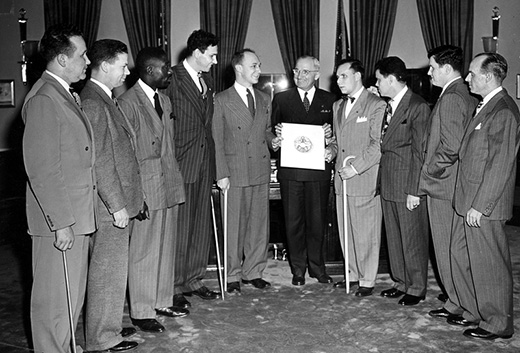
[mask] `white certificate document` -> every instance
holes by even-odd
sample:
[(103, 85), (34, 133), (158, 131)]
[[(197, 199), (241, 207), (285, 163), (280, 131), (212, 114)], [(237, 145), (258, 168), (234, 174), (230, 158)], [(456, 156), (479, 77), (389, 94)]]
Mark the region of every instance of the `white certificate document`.
[(324, 159), (325, 148), (324, 129), (319, 125), (308, 125), (304, 124), (282, 123), (282, 139), (280, 157), (280, 166), (306, 169), (325, 170), (325, 157)]

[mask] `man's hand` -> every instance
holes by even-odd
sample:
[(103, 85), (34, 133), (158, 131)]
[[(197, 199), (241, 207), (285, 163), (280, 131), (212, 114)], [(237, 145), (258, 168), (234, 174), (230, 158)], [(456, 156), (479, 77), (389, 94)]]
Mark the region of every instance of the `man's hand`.
[(370, 86), (372, 87), (367, 88), (367, 91), (379, 97), (380, 97), (380, 93), (378, 88), (374, 86)]
[(225, 177), (227, 178), (223, 178), (217, 181), (217, 186), (224, 192), (226, 192), (230, 187), (230, 183), (229, 178)]
[(71, 249), (74, 243), (75, 238), (74, 233), (71, 227), (70, 226), (65, 228), (63, 228), (55, 231), (55, 240), (54, 245), (57, 249), (61, 251), (65, 251)]
[(113, 225), (119, 228), (123, 229), (128, 225), (129, 221), (129, 215), (125, 207), (122, 209), (114, 213), (113, 216), (114, 220)]
[(331, 149), (328, 147), (326, 147), (324, 151), (324, 157), (326, 162), (330, 163), (332, 161), (333, 155)]
[(275, 132), (276, 136), (281, 138), (282, 136), (282, 130), (283, 126), (282, 123), (278, 123), (275, 127)]
[(326, 123), (321, 127), (325, 130), (324, 131), (325, 139), (330, 139), (332, 136), (332, 128), (330, 124)]
[(411, 195), (407, 195), (406, 206), (409, 211), (412, 211), (419, 206), (420, 202), (420, 197), (415, 196)]
[(343, 180), (346, 180), (351, 178), (357, 175), (351, 165), (347, 165), (347, 166), (341, 168), (338, 172), (340, 176)]
[(480, 227), (480, 221), (482, 214), (482, 213), (478, 211), (473, 208), (472, 208), (467, 212), (466, 219), (466, 223), (471, 227)]

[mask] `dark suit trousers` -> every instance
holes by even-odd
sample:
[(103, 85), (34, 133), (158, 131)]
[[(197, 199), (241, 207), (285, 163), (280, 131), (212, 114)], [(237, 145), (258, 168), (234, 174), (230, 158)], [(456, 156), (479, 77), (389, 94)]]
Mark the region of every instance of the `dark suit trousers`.
[(417, 208), (410, 212), (406, 207), (406, 202), (398, 202), (388, 201), (382, 198), (382, 204), (386, 233), (390, 265), (392, 277), (395, 282), (394, 287), (401, 291), (413, 296), (424, 296), (426, 293), (428, 269), (428, 256), (429, 238), (427, 209), (426, 202), (422, 201)]
[(179, 211), (178, 234), (176, 247), (175, 268), (175, 282), (174, 286), (175, 294), (192, 291), (196, 290), (204, 285), (202, 281), (205, 275), (207, 267), (211, 238), (212, 240), (211, 208), (210, 204), (211, 190), (213, 180), (207, 175), (207, 171), (203, 171), (199, 177), (199, 181), (194, 183), (185, 183), (186, 203), (179, 205)]
[(304, 181), (280, 180), (281, 197), (283, 204), (285, 220), (287, 241), (291, 271), (294, 276), (305, 277), (306, 270), (308, 266), (310, 276), (317, 277), (326, 273), (323, 251), (324, 232), (326, 228), (328, 199), (330, 187), (330, 181)]
[[(71, 338), (67, 300), (62, 252), (54, 247), (55, 236), (32, 236), (32, 242), (33, 282), (30, 308), (31, 314), (31, 325), (34, 348), (34, 352), (70, 353)], [(89, 236), (76, 235), (73, 247), (66, 251), (74, 325), (76, 328), (84, 301), (87, 277)]]
[(122, 328), (122, 320), (126, 291), (128, 266), (129, 239), (131, 224), (123, 229), (115, 227), (112, 221), (106, 221), (102, 220), (96, 233), (91, 237), (90, 246), (90, 260), (87, 284), (86, 325), (86, 349), (90, 351), (105, 350), (114, 346), (123, 341), (120, 332)]
[(480, 228), (468, 226), (463, 217), (456, 215), (453, 225), (453, 237), (451, 249), (451, 257), (453, 265), (453, 274), (456, 291), (462, 306), (466, 311), (462, 314), (467, 320), (479, 321), (479, 327), (499, 335), (513, 335), (513, 288), (512, 267), (508, 243), (504, 228), (506, 221), (489, 221), (482, 217)]

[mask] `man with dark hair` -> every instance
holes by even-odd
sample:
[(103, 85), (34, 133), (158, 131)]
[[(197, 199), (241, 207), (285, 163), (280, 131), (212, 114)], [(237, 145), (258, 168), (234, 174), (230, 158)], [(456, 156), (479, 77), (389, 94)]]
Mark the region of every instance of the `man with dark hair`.
[(305, 274), (308, 268), (310, 276), (317, 279), (321, 283), (332, 283), (332, 279), (326, 272), (323, 250), (324, 235), (327, 225), (327, 209), (330, 186), (332, 166), (331, 162), (336, 153), (336, 143), (331, 141), (332, 133), (332, 106), (336, 98), (329, 92), (316, 88), (315, 84), (320, 76), (320, 65), (318, 59), (311, 56), (303, 56), (297, 59), (296, 64), (293, 70), (296, 87), (286, 91), (276, 94), (273, 100), (272, 122), (276, 129), (277, 135), (281, 136), (283, 123), (309, 124), (322, 126), (325, 131), (325, 143), (329, 142), (326, 148), (326, 161), (324, 170), (319, 170), (279, 167), (277, 177), (280, 183), (281, 194), (284, 210), (289, 261), (293, 275), (292, 284), (297, 286), (305, 284)]
[(419, 178), (423, 160), (422, 143), (429, 119), (430, 109), (425, 100), (408, 88), (405, 81), (406, 73), (405, 63), (399, 57), (387, 57), (376, 63), (376, 85), (381, 96), (389, 99), (383, 122), (380, 167), (380, 191), (387, 241), (391, 273), (394, 284), (392, 288), (382, 291), (381, 297), (396, 298), (403, 296), (398, 303), (402, 305), (415, 305), (425, 298), (428, 272), (429, 236), (426, 201), (418, 196)]
[(28, 232), (32, 238), (33, 283), (30, 309), (33, 346), (36, 352), (70, 352), (71, 336), (64, 272), (64, 261), (67, 260), (70, 285), (70, 293), (73, 323), (75, 328), (83, 305), (87, 276), (88, 249), (90, 236), (96, 229), (96, 180), (94, 170), (95, 152), (92, 127), (81, 109), (78, 94), (71, 92), (70, 84), (86, 78), (86, 68), (90, 63), (86, 53), (87, 49), (81, 32), (74, 26), (55, 25), (48, 28), (41, 41), (40, 51), (46, 62), (46, 70), (25, 98), (22, 114), (25, 125), (23, 140), (23, 152), (28, 181), (26, 197)]
[(510, 338), (514, 332), (513, 317), (513, 286), (512, 267), (507, 236), (504, 230), (506, 220), (512, 218), (518, 152), (520, 141), (520, 113), (516, 104), (501, 84), (507, 73), (507, 62), (500, 54), (484, 53), (476, 56), (470, 64), (469, 73), (466, 78), (471, 92), (483, 98), (466, 128), (459, 152), (460, 165), (455, 188), (454, 203), (456, 214), (453, 224), (451, 251), (455, 289), (461, 305), (464, 310), (460, 317), (453, 318), (453, 322), (466, 326), (474, 324), (479, 327), (464, 330), (464, 336), (487, 340), (499, 338)]
[(223, 192), (228, 194), (228, 244), (227, 292), (240, 292), (240, 278), (244, 284), (250, 284), (259, 289), (270, 287), (270, 283), (261, 278), (267, 263), (267, 253), (269, 238), (269, 201), (270, 155), (268, 148), (278, 148), (279, 139), (276, 139), (271, 130), (271, 104), (268, 95), (252, 87), (257, 83), (261, 72), (261, 64), (255, 52), (249, 49), (244, 49), (234, 54), (232, 61), (235, 74), (235, 83), (232, 87), (216, 95), (212, 127), (215, 144), (217, 185)]
[(179, 207), (178, 236), (176, 242), (175, 283), (174, 305), (187, 308), (191, 305), (182, 294), (190, 295), (194, 294), (205, 300), (218, 298), (219, 294), (207, 288), (202, 281), (206, 271), (212, 234), (210, 201), (212, 184), (215, 178), (215, 156), (214, 143), (211, 131), (214, 102), (213, 82), (209, 73), (211, 66), (217, 63), (218, 39), (214, 34), (201, 30), (196, 30), (190, 36), (187, 43), (188, 51), (187, 58), (173, 68), (172, 82), (166, 92), (171, 99), (173, 107), (174, 138), (177, 158), (184, 181), (184, 187), (186, 191), (186, 202)]
[(161, 48), (149, 47), (141, 50), (137, 55), (136, 64), (139, 76), (137, 83), (120, 97), (120, 105), (136, 134), (135, 148), (140, 170), (146, 208), (138, 215), (138, 222), (132, 223), (129, 256), (129, 290), (130, 316), (133, 323), (145, 332), (163, 332), (165, 328), (155, 319), (156, 315), (175, 317), (186, 316), (190, 311), (172, 305), (173, 301), (173, 286), (175, 247), (177, 235), (176, 226), (178, 218), (178, 205), (184, 202), (185, 198), (182, 178), (175, 156), (175, 149), (173, 137), (172, 107), (169, 98), (158, 90), (167, 88), (171, 78), (171, 69), (167, 55)]
[[(350, 277), (351, 283), (360, 285), (354, 295), (361, 297), (372, 295), (378, 270), (382, 215), (380, 197), (377, 191), (377, 178), (381, 154), (380, 150), (382, 121), (385, 110), (385, 102), (375, 95), (368, 92), (363, 86), (364, 67), (360, 61), (348, 57), (339, 63), (336, 74), (338, 86), (345, 97), (335, 102), (333, 107), (334, 117), (334, 132), (338, 146), (338, 155), (336, 161), (336, 171), (335, 184), (338, 225), (341, 243), (344, 251), (343, 201), (347, 203), (348, 233), (348, 252)], [(343, 200), (342, 180), (346, 180), (346, 200)], [(344, 289), (347, 282), (341, 281), (334, 285)], [(343, 166), (345, 158), (349, 162)]]
[(419, 195), (426, 195), (430, 226), (439, 276), (447, 296), (446, 301), (442, 308), (429, 311), (429, 315), (435, 317), (446, 318), (451, 314), (462, 314), (462, 309), (455, 292), (451, 269), (450, 258), (451, 226), (454, 215), (454, 210), (452, 204), (458, 165), (458, 154), (465, 127), (470, 119), (476, 105), (476, 99), (470, 95), (468, 89), (461, 76), (461, 68), (463, 60), (463, 52), (461, 48), (449, 45), (445, 45), (435, 48), (428, 53), (430, 66), (428, 74), (431, 78), (432, 84), (442, 88), (441, 94), (430, 115), (430, 121), (422, 147), (424, 158), (419, 184)]
[[(91, 62), (91, 78), (81, 92), (82, 106), (93, 127), (96, 150), (96, 169), (99, 217), (99, 228), (92, 236), (90, 246), (90, 261), (87, 286), (86, 323), (86, 347), (89, 352), (109, 350), (116, 351), (125, 351), (136, 347), (138, 342), (122, 340), (122, 319), (126, 290), (128, 266), (129, 226), (143, 205), (143, 194), (139, 172), (139, 168), (134, 149), (135, 132), (113, 98), (112, 89), (122, 86), (128, 73), (128, 50), (125, 44), (117, 40), (105, 39), (95, 42), (88, 52)], [(135, 328), (126, 328), (123, 333), (135, 332)]]

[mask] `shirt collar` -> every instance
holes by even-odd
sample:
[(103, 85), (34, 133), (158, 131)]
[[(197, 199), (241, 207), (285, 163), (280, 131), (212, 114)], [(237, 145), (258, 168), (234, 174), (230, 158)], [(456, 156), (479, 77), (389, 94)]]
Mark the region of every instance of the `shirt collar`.
[(302, 88), (297, 87), (297, 90), (299, 94), (302, 101), (303, 101), (306, 91), (307, 93), (307, 98), (311, 104), (316, 91), (316, 87), (314, 86), (313, 86), (307, 91), (300, 89)]
[(481, 107), (485, 106), (493, 97), (501, 91), (502, 91), (503, 87), (501, 86), (498, 87), (489, 93), (483, 98), (482, 103), (483, 103)]
[(189, 74), (192, 79), (196, 84), (199, 88), (200, 83), (199, 81), (198, 72), (190, 66), (186, 59), (184, 59), (182, 63), (185, 68)]
[(102, 88), (105, 93), (112, 99), (113, 97), (111, 90), (104, 84), (101, 82), (91, 77), (90, 79), (93, 83), (97, 84), (100, 88)]
[[(246, 104), (247, 106), (247, 88), (244, 86), (235, 81), (233, 86), (239, 95)], [(255, 95), (253, 87), (252, 87), (249, 89), (253, 97), (253, 99), (255, 99)]]
[(143, 81), (140, 78), (137, 82), (143, 90), (146, 95), (154, 106), (155, 106), (154, 96), (156, 92), (148, 85)]
[(442, 95), (448, 86), (455, 81), (462, 78), (461, 77), (460, 75), (456, 77), (449, 81), (444, 85), (440, 95), (442, 96)]
[(69, 88), (70, 90), (70, 85), (63, 79), (57, 75), (48, 70), (46, 70), (47, 73), (54, 78), (64, 87), (66, 91), (70, 93)]
[(400, 92), (392, 99), (391, 98), (390, 103), (394, 112), (398, 106), (400, 102), (408, 90), (408, 86), (404, 86)]
[(356, 100), (359, 98), (364, 89), (364, 87), (361, 87), (356, 93), (349, 95), (349, 97), (354, 98)]

